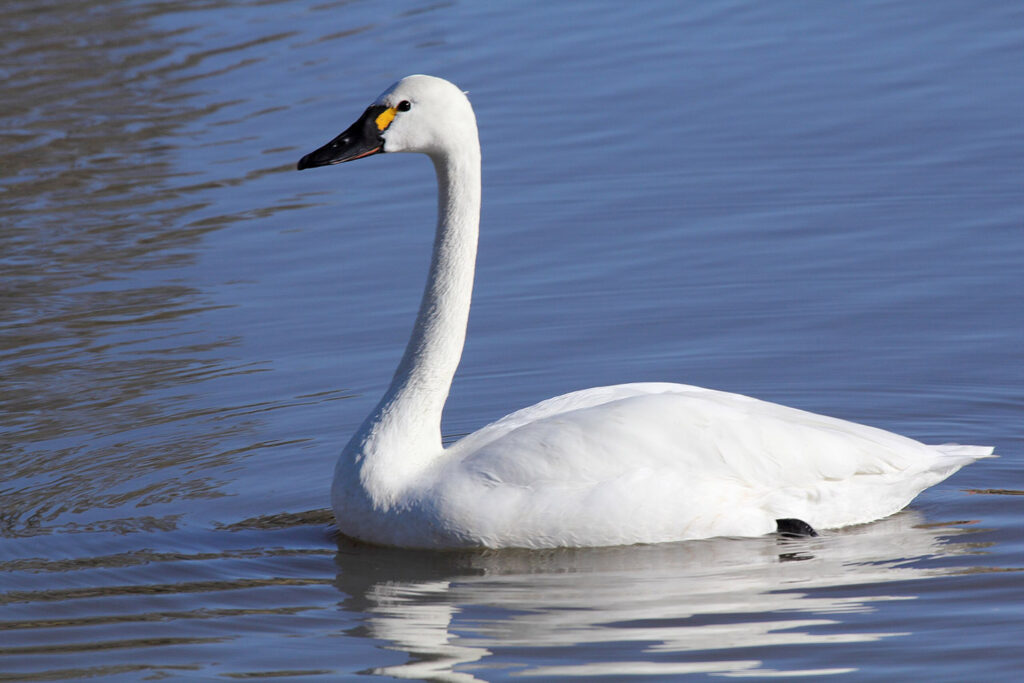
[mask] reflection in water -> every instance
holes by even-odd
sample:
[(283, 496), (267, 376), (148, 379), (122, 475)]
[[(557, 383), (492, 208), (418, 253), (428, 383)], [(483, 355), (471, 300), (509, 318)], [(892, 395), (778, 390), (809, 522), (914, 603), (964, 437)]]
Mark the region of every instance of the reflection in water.
[(204, 533), (179, 529), (159, 533), (160, 543), (176, 550), (132, 550), (107, 554), (85, 547), (80, 556), (54, 560), (30, 557), (0, 561), (0, 669), (30, 680), (111, 676), (126, 670), (173, 677), (177, 671), (198, 671), (206, 677), (283, 676), (281, 648), (266, 648), (266, 638), (287, 636), (287, 661), (305, 665), (287, 669), (287, 676), (327, 676), (358, 672), (430, 680), (491, 680), (494, 676), (621, 675), (715, 672), (732, 675), (836, 673), (860, 667), (854, 651), (829, 649), (839, 643), (875, 643), (919, 631), (928, 613), (891, 627), (892, 614), (874, 614), (890, 604), (927, 596), (931, 587), (973, 575), (972, 563), (986, 548), (969, 540), (970, 532), (945, 525), (921, 525), (921, 515), (910, 510), (882, 522), (810, 539), (717, 539), (674, 544), (591, 549), (432, 552), (374, 548), (341, 539), (333, 547), (326, 534), (327, 510), (253, 518)]
[[(810, 539), (719, 539), (673, 544), (595, 549), (434, 554), (340, 546), (338, 587), (350, 596), (345, 607), (366, 614), (370, 634), (411, 655), (410, 662), (379, 669), (378, 673), (405, 678), (476, 680), (470, 672), (486, 670), (486, 660), (496, 648), (575, 648), (574, 664), (530, 666), (517, 675), (568, 675), (677, 674), (693, 672), (740, 672), (765, 676), (755, 648), (870, 641), (907, 635), (898, 631), (844, 631), (841, 615), (873, 610), (876, 603), (914, 599), (904, 586), (888, 594), (883, 585), (953, 573), (914, 566), (918, 558), (964, 552), (963, 546), (945, 543), (950, 530), (924, 527), (917, 513), (908, 511), (882, 522)], [(856, 669), (852, 662), (819, 670), (787, 670), (786, 674), (841, 673)], [(638, 654), (632, 642), (645, 654), (641, 662), (621, 659), (622, 648)], [(841, 595), (821, 589), (845, 586)]]

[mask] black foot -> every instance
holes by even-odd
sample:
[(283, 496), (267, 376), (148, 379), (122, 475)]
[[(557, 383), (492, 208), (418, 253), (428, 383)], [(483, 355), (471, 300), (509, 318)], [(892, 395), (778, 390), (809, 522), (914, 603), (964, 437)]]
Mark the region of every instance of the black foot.
[(807, 523), (802, 520), (795, 518), (776, 519), (777, 527), (777, 533), (784, 536), (791, 537), (813, 537), (818, 536), (817, 532)]

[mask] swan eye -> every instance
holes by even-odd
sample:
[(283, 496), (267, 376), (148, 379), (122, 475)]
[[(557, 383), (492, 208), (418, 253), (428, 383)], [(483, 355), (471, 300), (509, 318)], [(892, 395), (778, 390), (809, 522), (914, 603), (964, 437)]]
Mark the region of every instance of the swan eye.
[(401, 100), (396, 107), (397, 110), (401, 112), (405, 112), (410, 110), (412, 105), (408, 100)]

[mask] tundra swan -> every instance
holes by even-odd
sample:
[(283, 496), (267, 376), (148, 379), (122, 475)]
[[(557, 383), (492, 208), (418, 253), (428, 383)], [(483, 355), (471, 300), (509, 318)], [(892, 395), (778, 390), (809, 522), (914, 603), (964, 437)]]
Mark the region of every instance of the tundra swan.
[(414, 74), (390, 86), (347, 130), (297, 162), (300, 169), (336, 164), (386, 152), (420, 152), (432, 159), (438, 182), (438, 218), (428, 281), (409, 342), (386, 393), (342, 451), (332, 484), (332, 504), (341, 533), (373, 544), (427, 548), (484, 547), (581, 547), (663, 542), (719, 536), (753, 536), (776, 532), (814, 534), (814, 528), (834, 528), (877, 520), (904, 508), (918, 493), (993, 450), (987, 447), (951, 445), (931, 446), (886, 431), (730, 393), (671, 383), (639, 383), (593, 388), (562, 395), (512, 413), (444, 448), (440, 430), (442, 411), (463, 349), (471, 298), (481, 202), (480, 150), (475, 115), (465, 93), (444, 79)]

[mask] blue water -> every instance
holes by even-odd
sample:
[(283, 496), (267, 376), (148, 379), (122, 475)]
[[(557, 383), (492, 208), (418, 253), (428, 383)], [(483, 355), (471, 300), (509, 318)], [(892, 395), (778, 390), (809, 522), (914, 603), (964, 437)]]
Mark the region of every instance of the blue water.
[[(277, 678), (336, 680), (368, 675), (443, 680), (580, 677), (773, 676), (947, 680), (1014, 679), (1021, 668), (1024, 468), (1024, 9), (1017, 3), (544, 3), (22, 2), (5, 4), (0, 122), (0, 680)], [(641, 380), (678, 381), (734, 391), (897, 431), (924, 441), (995, 445), (1001, 457), (971, 465), (889, 520), (804, 540), (722, 539), (658, 546), (541, 552), (422, 553), (358, 547), (332, 534), (327, 488), (339, 448), (379, 398), (404, 346), (424, 281), (433, 231), (435, 188), (428, 160), (400, 154), (296, 174), (295, 161), (342, 130), (391, 82), (414, 71), (447, 77), (468, 91), (478, 115), (484, 158), (484, 207), (476, 290), (465, 353), (446, 411), (443, 433), (451, 440), (526, 404), (582, 387)]]

